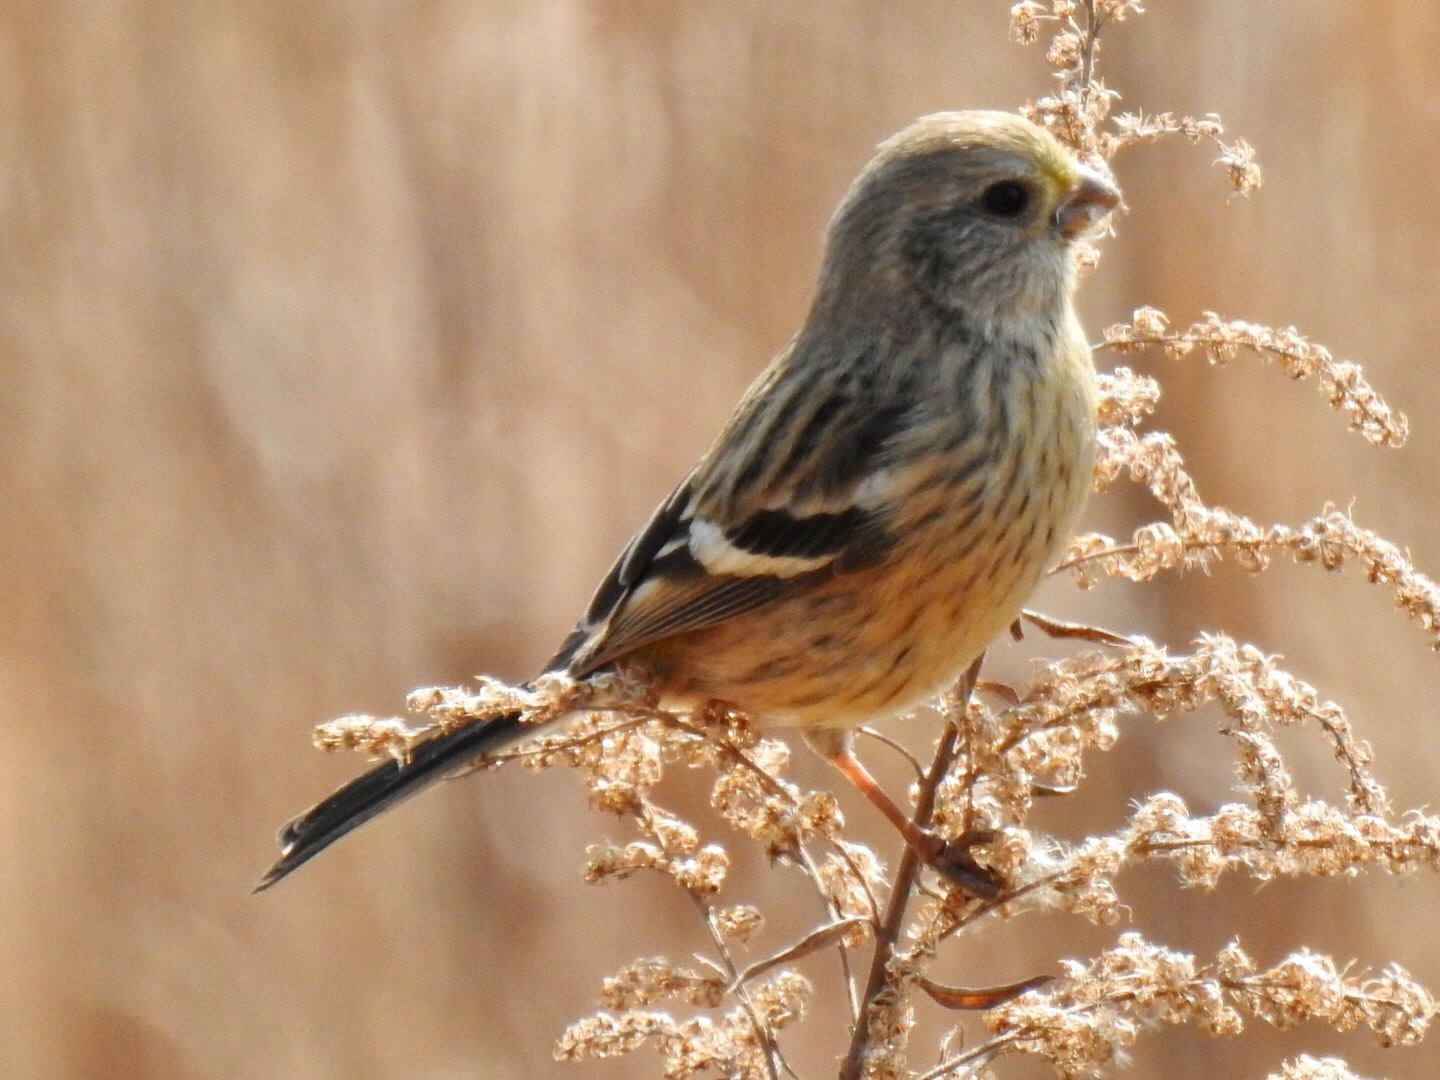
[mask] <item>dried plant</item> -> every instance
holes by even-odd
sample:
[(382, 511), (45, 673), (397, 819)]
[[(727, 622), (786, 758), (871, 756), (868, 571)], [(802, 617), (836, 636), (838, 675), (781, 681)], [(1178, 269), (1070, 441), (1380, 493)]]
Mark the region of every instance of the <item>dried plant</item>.
[[(1183, 886), (1210, 890), (1226, 873), (1254, 880), (1440, 869), (1440, 818), (1394, 809), (1345, 713), (1256, 647), (1212, 633), (1179, 652), (1122, 633), (1028, 616), (1044, 633), (1082, 648), (1040, 666), (1027, 686), (1006, 687), (968, 676), (936, 706), (944, 732), (928, 766), (915, 761), (915, 821), (949, 839), (966, 838), (999, 889), (969, 891), (933, 877), (908, 850), (892, 868), (846, 835), (835, 799), (786, 780), (787, 746), (759, 734), (746, 717), (715, 707), (689, 715), (662, 710), (643, 687), (617, 678), (573, 682), (552, 674), (523, 689), (484, 680), (477, 688), (419, 690), (409, 701), (424, 725), (355, 716), (321, 727), (317, 743), (401, 755), (417, 736), (518, 708), (536, 723), (571, 714), (569, 724), (506, 756), (535, 769), (567, 767), (582, 775), (596, 807), (633, 823), (636, 839), (590, 849), (586, 879), (600, 885), (645, 872), (667, 875), (692, 903), (707, 943), (703, 961), (640, 958), (603, 982), (599, 1010), (565, 1030), (555, 1053), (568, 1060), (656, 1051), (664, 1077), (714, 1076), (777, 1079), (794, 1073), (783, 1054), (787, 1030), (807, 1019), (817, 954), (835, 954), (850, 1005), (848, 1049), (838, 1047), (846, 1080), (993, 1076), (1007, 1057), (1043, 1058), (1062, 1077), (1105, 1075), (1145, 1029), (1182, 1022), (1212, 1035), (1233, 1035), (1255, 1021), (1285, 1028), (1303, 1021), (1364, 1030), (1385, 1047), (1418, 1043), (1437, 1005), (1399, 966), (1354, 971), (1306, 949), (1262, 966), (1234, 942), (1210, 957), (1191, 956), (1127, 931), (1092, 959), (1059, 961), (1058, 974), (980, 990), (940, 984), (930, 973), (948, 947), (996, 919), (1052, 910), (1108, 927), (1125, 922), (1118, 875), (1139, 863), (1164, 863)], [(1257, 574), (1281, 557), (1335, 571), (1354, 563), (1440, 646), (1440, 589), (1398, 549), (1329, 505), (1299, 525), (1263, 524), (1203, 500), (1172, 437), (1145, 427), (1160, 395), (1157, 380), (1120, 366), (1104, 378), (1095, 489), (1100, 492), (1127, 478), (1153, 494), (1160, 514), (1124, 540), (1092, 533), (1073, 540), (1062, 566), (1084, 588), (1111, 577), (1139, 582), (1228, 559)], [(1171, 134), (1214, 144), (1233, 190), (1249, 195), (1262, 180), (1251, 148), (1210, 117), (1110, 113), (1118, 98), (1095, 75), (1101, 28), (1143, 12), (1136, 0), (1026, 0), (1012, 8), (1013, 35), (1024, 44), (1046, 38), (1058, 88), (1025, 110), (1091, 162), (1107, 165), (1122, 149)], [(1085, 780), (1085, 756), (1111, 750), (1125, 721), (1190, 713), (1211, 704), (1233, 751), (1243, 797), (1201, 814), (1167, 791), (1139, 797), (1117, 830), (1066, 844), (1039, 831), (1031, 817), (1040, 796), (1070, 793)], [(1103, 335), (1106, 349), (1121, 356), (1148, 350), (1223, 364), (1243, 354), (1275, 362), (1291, 379), (1312, 379), (1353, 430), (1375, 446), (1400, 446), (1407, 426), (1365, 382), (1360, 371), (1288, 328), (1277, 330), (1209, 314), (1178, 332), (1161, 312), (1145, 306)], [(799, 872), (820, 918), (799, 940), (766, 943), (764, 912), (729, 897), (730, 846), (748, 840)], [(1310, 728), (1328, 742), (1342, 773), (1335, 802), (1299, 790), (1276, 741), (1278, 729)], [(709, 838), (656, 797), (662, 774), (679, 766), (710, 776), (712, 806), (732, 833)], [(911, 1038), (922, 999), (962, 1013), (938, 1060), (921, 1063)], [(1347, 1080), (1356, 1076), (1341, 1060), (1301, 1056), (1270, 1073), (1275, 1080)]]

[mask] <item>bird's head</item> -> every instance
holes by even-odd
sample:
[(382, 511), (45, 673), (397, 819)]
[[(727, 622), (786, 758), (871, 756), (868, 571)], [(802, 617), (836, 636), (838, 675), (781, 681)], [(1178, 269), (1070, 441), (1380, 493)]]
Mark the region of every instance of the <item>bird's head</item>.
[(987, 321), (1008, 315), (1058, 314), (1068, 297), (1074, 274), (1073, 245), (1120, 204), (1120, 194), (1108, 177), (1078, 161), (1051, 133), (1019, 116), (999, 111), (942, 112), (921, 118), (880, 145), (876, 155), (854, 183), (831, 221), (824, 288), (876, 291), (875, 301), (894, 303), (912, 297), (959, 315)]

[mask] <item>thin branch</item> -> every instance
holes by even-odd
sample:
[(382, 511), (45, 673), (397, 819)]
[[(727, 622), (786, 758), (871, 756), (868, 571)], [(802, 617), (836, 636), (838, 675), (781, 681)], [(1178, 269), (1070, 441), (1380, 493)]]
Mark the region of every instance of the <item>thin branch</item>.
[[(887, 988), (890, 961), (894, 955), (903, 927), (907, 906), (923, 863), (915, 848), (907, 844), (896, 870), (894, 884), (876, 941), (872, 963), (864, 995), (861, 1019), (855, 1028), (850, 1047), (839, 1072), (839, 1080), (859, 1080), (863, 1074), (865, 1053), (870, 1045), (869, 1015)], [(961, 726), (950, 719), (939, 742), (936, 754), (919, 792), (914, 821), (923, 830), (929, 825), (940, 785), (954, 761), (961, 737)], [(983, 661), (983, 654), (971, 666), (961, 681), (958, 712), (962, 717)]]

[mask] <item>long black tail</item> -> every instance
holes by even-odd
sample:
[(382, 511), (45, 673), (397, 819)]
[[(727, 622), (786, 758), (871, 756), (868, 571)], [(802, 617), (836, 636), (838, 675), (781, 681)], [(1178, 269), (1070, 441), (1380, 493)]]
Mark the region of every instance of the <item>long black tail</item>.
[(406, 762), (390, 760), (361, 775), (282, 827), (277, 837), (282, 851), (281, 857), (257, 884), (254, 891), (267, 889), (352, 830), (450, 773), (487, 753), (498, 751), (536, 731), (532, 726), (521, 723), (519, 712), (500, 716), (432, 736), (413, 747)]

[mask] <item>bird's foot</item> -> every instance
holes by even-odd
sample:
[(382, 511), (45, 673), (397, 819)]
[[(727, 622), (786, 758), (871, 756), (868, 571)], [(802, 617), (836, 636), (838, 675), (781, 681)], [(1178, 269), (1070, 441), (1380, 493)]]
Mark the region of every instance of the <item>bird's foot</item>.
[(977, 861), (973, 853), (974, 847), (993, 841), (996, 835), (992, 830), (972, 830), (954, 838), (945, 838), (930, 830), (921, 830), (917, 839), (916, 851), (924, 862), (952, 884), (980, 899), (992, 899), (1000, 893), (1003, 883), (994, 872)]

